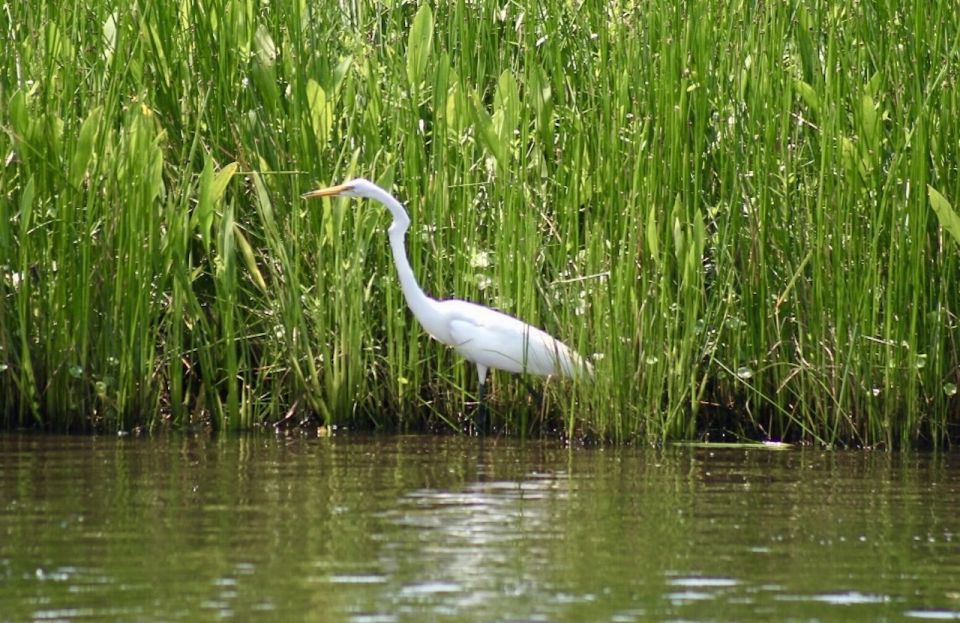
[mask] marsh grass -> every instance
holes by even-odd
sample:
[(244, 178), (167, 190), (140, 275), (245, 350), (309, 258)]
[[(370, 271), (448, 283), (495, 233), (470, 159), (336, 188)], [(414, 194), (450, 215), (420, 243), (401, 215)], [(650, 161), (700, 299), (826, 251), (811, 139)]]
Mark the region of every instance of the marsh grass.
[(316, 3), (231, 1), (118, 5), (97, 1), (60, 6), (39, 2), (2, 3), (0, 100), (0, 413), (4, 426), (78, 430), (204, 424), (237, 429), (276, 421), (289, 412), (348, 427), (458, 429), (470, 415), (476, 384), (473, 368), (425, 336), (405, 309), (384, 233), (389, 218), (378, 206), (339, 201), (306, 205), (301, 192), (359, 174), (380, 181), (406, 202), (413, 218), (407, 251), (427, 293), (488, 303), (537, 324), (595, 360), (594, 383), (547, 382), (540, 404), (506, 374), (493, 377), (496, 426), (515, 433), (555, 431), (575, 437), (651, 442), (702, 437), (777, 439), (873, 445), (941, 444), (956, 437), (958, 366), (958, 148), (958, 24), (950, 1), (741, 3), (733, 0), (560, 3), (352, 3), (342, 10)]

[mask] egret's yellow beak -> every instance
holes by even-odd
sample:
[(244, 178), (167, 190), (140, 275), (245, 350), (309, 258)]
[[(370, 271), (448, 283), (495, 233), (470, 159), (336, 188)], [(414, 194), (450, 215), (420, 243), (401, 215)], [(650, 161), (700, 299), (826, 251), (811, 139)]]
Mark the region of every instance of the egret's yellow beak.
[(304, 199), (310, 199), (328, 196), (337, 196), (342, 193), (350, 191), (353, 187), (349, 183), (335, 186), (313, 190), (303, 194), (301, 197)]

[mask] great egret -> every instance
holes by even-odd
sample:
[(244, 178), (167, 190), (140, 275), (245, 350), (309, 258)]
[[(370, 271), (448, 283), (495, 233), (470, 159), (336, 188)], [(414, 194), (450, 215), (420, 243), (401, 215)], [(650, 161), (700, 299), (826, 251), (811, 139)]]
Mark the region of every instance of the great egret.
[(486, 376), (489, 368), (518, 373), (529, 373), (546, 376), (559, 375), (567, 377), (592, 376), (592, 366), (566, 345), (543, 331), (507, 314), (473, 303), (461, 300), (438, 300), (428, 297), (417, 282), (405, 252), (405, 236), (410, 224), (409, 216), (401, 203), (384, 189), (364, 178), (357, 178), (336, 186), (311, 191), (304, 194), (303, 199), (338, 196), (372, 199), (384, 205), (394, 217), (388, 234), (402, 290), (408, 306), (421, 325), (433, 338), (450, 347), (476, 366), (479, 383), (480, 420), (483, 420)]

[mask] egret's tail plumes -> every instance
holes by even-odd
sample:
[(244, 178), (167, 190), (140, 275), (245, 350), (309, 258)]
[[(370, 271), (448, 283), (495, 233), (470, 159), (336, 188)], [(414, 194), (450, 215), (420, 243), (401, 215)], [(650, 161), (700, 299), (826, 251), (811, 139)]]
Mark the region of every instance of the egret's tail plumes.
[(593, 380), (594, 375), (594, 371), (591, 363), (574, 351), (570, 351), (571, 363), (569, 370), (566, 375), (574, 379), (587, 380)]
[(553, 351), (553, 360), (554, 374), (575, 379), (592, 380), (593, 376), (593, 367), (589, 362), (575, 351), (562, 342), (554, 338), (550, 337), (551, 344), (547, 346)]

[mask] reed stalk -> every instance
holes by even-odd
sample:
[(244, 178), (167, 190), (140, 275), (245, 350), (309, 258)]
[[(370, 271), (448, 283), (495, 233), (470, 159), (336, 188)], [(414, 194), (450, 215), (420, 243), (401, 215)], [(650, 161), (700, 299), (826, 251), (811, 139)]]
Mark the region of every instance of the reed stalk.
[(471, 415), (477, 382), (472, 368), (423, 334), (404, 306), (384, 233), (389, 219), (379, 207), (352, 202), (303, 203), (303, 190), (361, 175), (379, 181), (407, 203), (412, 219), (407, 252), (426, 292), (489, 304), (543, 327), (595, 361), (594, 383), (547, 382), (540, 402), (506, 374), (494, 375), (492, 400), (497, 427), (513, 432), (554, 431), (574, 437), (658, 443), (671, 439), (756, 438), (877, 446), (942, 445), (958, 437), (958, 197), (960, 32), (951, 1), (866, 2), (849, 6), (813, 0), (751, 5), (731, 0), (672, 2), (352, 3), (341, 9), (315, 3), (243, 1), (58, 5), (30, 0), (0, 6), (0, 157), (0, 418), (1, 426), (69, 430), (205, 425), (231, 429), (269, 424), (293, 411), (328, 425), (406, 430), (461, 428)]

